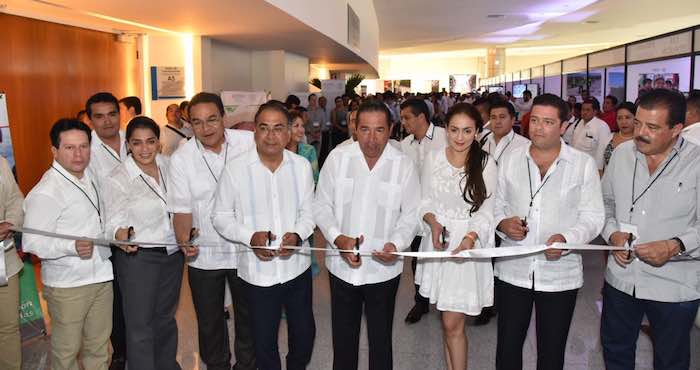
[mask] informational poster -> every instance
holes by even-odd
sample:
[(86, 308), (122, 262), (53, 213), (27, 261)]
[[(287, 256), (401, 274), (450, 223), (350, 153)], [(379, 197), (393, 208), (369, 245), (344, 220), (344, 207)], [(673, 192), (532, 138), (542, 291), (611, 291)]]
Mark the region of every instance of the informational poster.
[(185, 98), (185, 74), (184, 67), (178, 66), (151, 66), (151, 78), (152, 100), (175, 98)]
[(607, 78), (606, 79), (606, 95), (614, 95), (620, 103), (625, 100), (625, 71), (624, 66), (618, 66), (616, 67), (610, 67), (606, 69)]
[(253, 122), (255, 114), (260, 106), (267, 101), (267, 93), (264, 91), (253, 92), (245, 91), (222, 91), (221, 96), (225, 111), (224, 124), (228, 129), (239, 123), (246, 122)]
[(326, 97), (328, 102), (334, 102), (335, 98), (341, 96), (345, 94), (345, 87), (346, 83), (345, 80), (332, 79), (330, 80), (322, 80), (321, 85), (322, 95)]
[(684, 57), (680, 58), (637, 64), (628, 65), (626, 78), (627, 82), (627, 91), (626, 98), (630, 101), (635, 101), (638, 97), (655, 88), (662, 88), (679, 91), (685, 93), (689, 92), (690, 82), (690, 57)]
[(9, 122), (9, 117), (7, 105), (7, 97), (5, 93), (0, 92), (0, 154), (8, 161), (10, 168), (14, 169), (15, 165), (14, 153), (13, 150)]

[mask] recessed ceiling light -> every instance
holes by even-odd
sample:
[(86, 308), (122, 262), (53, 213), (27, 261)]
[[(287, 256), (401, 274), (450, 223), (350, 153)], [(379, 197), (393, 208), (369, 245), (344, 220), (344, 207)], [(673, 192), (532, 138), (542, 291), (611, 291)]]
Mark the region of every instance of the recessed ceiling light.
[(594, 20), (587, 20), (589, 21), (585, 21), (584, 23), (589, 24), (596, 24), (600, 23), (600, 21)]
[(490, 14), (486, 16), (488, 17), (486, 18), (494, 19), (499, 18), (503, 18), (506, 16), (502, 14)]

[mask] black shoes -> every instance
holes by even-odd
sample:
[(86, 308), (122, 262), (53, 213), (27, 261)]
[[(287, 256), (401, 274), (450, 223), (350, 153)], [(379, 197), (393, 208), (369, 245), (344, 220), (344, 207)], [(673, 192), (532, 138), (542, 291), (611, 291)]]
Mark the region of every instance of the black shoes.
[(113, 357), (109, 367), (109, 370), (125, 370), (126, 361), (124, 357)]
[(428, 305), (416, 303), (412, 309), (409, 312), (405, 319), (405, 323), (412, 324), (417, 322), (420, 321), (421, 317), (429, 311)]
[(496, 311), (494, 307), (487, 307), (483, 309), (479, 316), (473, 321), (472, 325), (475, 326), (479, 326), (486, 325), (490, 322), (491, 318), (495, 316), (496, 315)]

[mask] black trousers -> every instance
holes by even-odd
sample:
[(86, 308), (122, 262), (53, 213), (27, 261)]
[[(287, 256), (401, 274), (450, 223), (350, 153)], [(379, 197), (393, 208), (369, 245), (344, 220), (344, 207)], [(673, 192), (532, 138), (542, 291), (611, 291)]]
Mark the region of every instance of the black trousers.
[(369, 349), (369, 370), (388, 370), (393, 368), (392, 343), (392, 333), (395, 302), (400, 276), (381, 283), (354, 286), (330, 274), (333, 351), (333, 370), (356, 370), (358, 366), (358, 355), (360, 328), (363, 310), (366, 318)]
[[(427, 308), (429, 304), (428, 298), (420, 295), (419, 290), (419, 284), (414, 284), (415, 290), (414, 297), (415, 303), (423, 305)], [(411, 252), (418, 252), (421, 244), (422, 238), (421, 236), (415, 236), (410, 246)], [(411, 260), (411, 267), (414, 279), (415, 281), (415, 276), (417, 264), (417, 258), (413, 257)]]
[(255, 352), (257, 365), (260, 370), (282, 370), (278, 345), (278, 335), (282, 311), (283, 307), (287, 322), (289, 351), (286, 357), (286, 369), (291, 370), (305, 369), (311, 359), (315, 335), (315, 324), (312, 307), (312, 287), (311, 268), (291, 281), (268, 287), (262, 287), (243, 282), (249, 305), (252, 330), (255, 344)]
[(576, 301), (577, 289), (559, 292), (542, 292), (515, 286), (496, 279), (496, 294), (498, 302), (498, 310), (496, 370), (522, 370), (522, 350), (529, 326), (532, 313), (533, 302), (536, 310), (537, 359), (537, 370), (562, 370), (564, 366), (564, 358), (567, 339)]
[[(115, 275), (113, 281), (112, 280), (114, 297), (113, 303), (112, 332), (111, 331), (110, 339), (113, 349), (112, 359), (126, 359), (127, 354), (126, 335), (126, 330), (123, 306), (123, 301), (118, 276)], [(113, 255), (109, 258), (113, 265), (113, 270), (116, 271), (118, 267), (118, 262), (115, 258), (115, 255), (122, 250), (114, 246), (109, 246)]]
[(180, 251), (168, 256), (164, 248), (150, 249), (143, 248), (132, 254), (118, 250), (115, 255), (117, 263), (116, 274), (120, 282), (120, 289), (122, 297), (126, 327), (126, 340), (129, 351), (127, 356), (128, 370), (177, 370), (181, 369), (176, 360), (178, 339), (178, 331), (175, 315), (179, 298), (184, 266), (184, 256)]
[(227, 280), (230, 287), (234, 309), (235, 339), (234, 343), (235, 361), (234, 370), (252, 370), (256, 369), (253, 338), (250, 326), (250, 318), (248, 305), (243, 290), (242, 281), (237, 275), (237, 270), (233, 269), (207, 270), (199, 269), (188, 266), (188, 279), (198, 323), (198, 336), (200, 355), (209, 370), (229, 370), (231, 357), (229, 346), (228, 328), (224, 314), (224, 300), (225, 284)]

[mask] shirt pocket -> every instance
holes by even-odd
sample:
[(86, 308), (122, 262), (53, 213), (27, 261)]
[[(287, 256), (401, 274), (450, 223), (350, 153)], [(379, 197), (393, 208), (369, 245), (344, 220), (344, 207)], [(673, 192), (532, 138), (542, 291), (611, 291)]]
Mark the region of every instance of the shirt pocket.
[(674, 179), (667, 179), (659, 180), (659, 185), (657, 202), (660, 208), (658, 214), (662, 219), (675, 219), (687, 217), (694, 213), (696, 207), (697, 185), (693, 178), (676, 178)]
[(593, 134), (594, 133), (587, 132), (586, 130), (582, 136), (578, 144), (580, 150), (589, 153), (593, 151), (597, 144), (597, 140)]
[(378, 187), (377, 196), (377, 204), (384, 209), (392, 211), (399, 210), (401, 205), (401, 188), (399, 185), (386, 182), (380, 182)]

